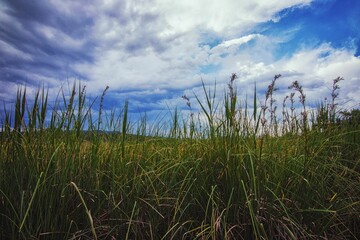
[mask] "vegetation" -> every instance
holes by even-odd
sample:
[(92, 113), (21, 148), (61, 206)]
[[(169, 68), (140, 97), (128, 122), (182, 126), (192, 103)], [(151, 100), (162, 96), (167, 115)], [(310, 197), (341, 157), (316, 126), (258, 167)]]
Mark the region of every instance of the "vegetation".
[[(306, 95), (298, 81), (289, 86), (290, 94), (283, 100), (280, 114), (273, 96), (276, 91), (276, 80), (282, 76), (276, 75), (268, 88), (263, 102), (257, 97), (255, 86), (253, 101), (239, 100), (236, 90), (236, 75), (232, 74), (223, 99), (217, 99), (214, 91), (203, 84), (204, 100), (199, 96), (194, 96), (201, 108), (200, 114), (193, 111), (188, 96), (182, 96), (192, 113), (186, 118), (177, 110), (172, 115), (170, 123), (149, 124), (145, 117), (137, 122), (130, 122), (128, 116), (128, 102), (120, 112), (102, 110), (107, 87), (99, 101), (99, 109), (95, 110), (95, 101), (86, 104), (86, 87), (74, 86), (69, 97), (61, 91), (54, 105), (48, 105), (48, 95), (43, 88), (36, 93), (34, 102), (30, 103), (26, 101), (26, 89), (19, 89), (14, 110), (4, 109), (1, 119), (2, 129), (0, 139), (0, 239), (355, 239), (360, 238), (360, 167), (359, 110), (353, 110), (341, 113), (337, 110), (336, 101), (341, 77), (334, 80), (331, 101), (322, 103), (315, 111), (306, 107)], [(301, 108), (295, 108), (297, 94)]]

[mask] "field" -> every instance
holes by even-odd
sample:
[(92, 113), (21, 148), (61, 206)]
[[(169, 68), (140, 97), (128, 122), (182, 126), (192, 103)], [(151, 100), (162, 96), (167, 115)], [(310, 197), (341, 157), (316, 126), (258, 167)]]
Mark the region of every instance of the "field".
[[(316, 109), (307, 109), (306, 96), (300, 84), (295, 81), (289, 88), (289, 94), (278, 107), (273, 99), (276, 81), (280, 76), (276, 75), (270, 84), (263, 100), (254, 93), (253, 99), (239, 99), (235, 88), (236, 75), (232, 75), (225, 96), (221, 100), (203, 83), (204, 97), (196, 96), (200, 111), (184, 116), (176, 109), (171, 115), (167, 123), (148, 123), (145, 117), (136, 122), (129, 121), (128, 102), (124, 103), (123, 110), (118, 113), (106, 111), (102, 108), (107, 88), (98, 100), (98, 108), (94, 109), (94, 104), (87, 104), (85, 88), (76, 84), (68, 96), (61, 91), (55, 103), (51, 107), (48, 103), (48, 95), (44, 89), (40, 89), (31, 103), (26, 101), (26, 89), (19, 89), (13, 109), (4, 109), (1, 116), (0, 153), (0, 239), (360, 239), (360, 127), (359, 110), (339, 111), (336, 102), (340, 78), (334, 80), (330, 101), (319, 105)], [(182, 97), (191, 109), (187, 96)]]

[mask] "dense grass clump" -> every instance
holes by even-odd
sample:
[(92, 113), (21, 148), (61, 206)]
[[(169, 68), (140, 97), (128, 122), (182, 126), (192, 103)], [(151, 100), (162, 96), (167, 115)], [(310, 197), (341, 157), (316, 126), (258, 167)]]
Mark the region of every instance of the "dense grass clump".
[[(145, 118), (135, 123), (129, 122), (127, 101), (119, 114), (104, 111), (102, 105), (107, 87), (100, 98), (97, 111), (94, 102), (86, 103), (85, 87), (75, 86), (68, 97), (62, 93), (52, 106), (48, 105), (48, 95), (44, 89), (38, 91), (32, 104), (26, 101), (26, 90), (19, 89), (13, 112), (5, 108), (1, 117), (0, 152), (0, 239), (355, 239), (360, 238), (360, 162), (359, 115), (357, 109), (339, 114), (335, 103), (340, 77), (334, 80), (331, 102), (320, 104), (317, 110), (309, 110), (306, 106), (306, 96), (298, 81), (289, 86), (290, 94), (284, 98), (280, 115), (273, 97), (276, 81), (281, 75), (276, 75), (270, 85), (263, 101), (254, 94), (253, 102), (240, 101), (236, 92), (236, 75), (232, 74), (224, 99), (218, 99), (203, 83), (204, 97), (195, 96), (201, 111), (183, 118), (177, 110), (173, 115), (171, 123), (149, 125)], [(300, 109), (293, 107), (299, 95)], [(191, 109), (188, 96), (183, 97)], [(196, 118), (197, 113), (203, 117)]]

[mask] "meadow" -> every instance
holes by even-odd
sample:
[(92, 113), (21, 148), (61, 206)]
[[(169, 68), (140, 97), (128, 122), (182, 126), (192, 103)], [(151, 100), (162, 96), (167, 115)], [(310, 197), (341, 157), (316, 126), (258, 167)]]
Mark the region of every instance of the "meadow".
[(258, 96), (255, 86), (253, 97), (240, 99), (237, 93), (235, 82), (237, 77), (233, 74), (222, 98), (218, 99), (214, 91), (203, 83), (203, 97), (195, 96), (200, 111), (192, 110), (188, 96), (182, 96), (192, 114), (184, 115), (178, 110), (172, 112), (166, 123), (149, 123), (146, 117), (134, 122), (129, 120), (129, 103), (125, 102), (121, 112), (103, 110), (107, 87), (97, 100), (88, 101), (85, 87), (75, 83), (69, 96), (60, 90), (56, 101), (50, 105), (47, 91), (43, 88), (38, 90), (32, 102), (28, 102), (25, 88), (18, 89), (16, 101), (11, 109), (4, 109), (1, 116), (0, 151), (0, 239), (356, 239), (360, 239), (360, 111), (352, 108), (342, 112), (336, 102), (342, 78), (334, 79), (328, 102), (320, 103), (316, 109), (309, 109), (306, 103), (306, 96), (300, 82), (293, 82), (289, 87), (289, 93), (280, 104), (273, 99), (279, 74), (271, 81), (264, 96)]

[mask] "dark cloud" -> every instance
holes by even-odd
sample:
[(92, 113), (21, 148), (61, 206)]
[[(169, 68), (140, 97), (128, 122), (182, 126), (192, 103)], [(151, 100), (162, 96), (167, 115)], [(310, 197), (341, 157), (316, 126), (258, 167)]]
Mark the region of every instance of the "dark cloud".
[(42, 22), (48, 20), (49, 20), (49, 15), (51, 16), (52, 9), (51, 8), (47, 1), (34, 1), (34, 2), (23, 0), (5, 0), (5, 4), (10, 8), (7, 12), (15, 18), (19, 19), (21, 21), (35, 21)]
[[(67, 34), (73, 37), (81, 36), (82, 37), (86, 35), (87, 30), (86, 25), (91, 25), (93, 22), (90, 14), (86, 14), (86, 5), (74, 4), (72, 10), (68, 13), (61, 12), (56, 6), (50, 4), (50, 1), (38, 1), (16, 0), (5, 0), (5, 4), (9, 7), (8, 14), (16, 19), (23, 24), (27, 25), (31, 25), (34, 23), (44, 24), (61, 30)], [(92, 4), (90, 0), (88, 4)]]
[(129, 13), (128, 19), (130, 19), (134, 27), (125, 33), (130, 37), (126, 41), (125, 46), (125, 50), (129, 53), (134, 54), (138, 54), (147, 48), (152, 48), (155, 52), (159, 53), (163, 52), (167, 49), (168, 45), (173, 39), (164, 39), (159, 37), (159, 29), (163, 28), (161, 20), (159, 15), (149, 13), (145, 13), (141, 14), (135, 12)]
[(0, 43), (2, 47), (0, 51), (2, 58), (0, 62), (0, 78), (3, 80), (16, 83), (25, 83), (28, 85), (37, 85), (39, 81), (46, 79), (63, 79), (69, 76), (77, 76), (81, 75), (72, 69), (72, 65), (81, 62), (89, 62), (93, 61), (93, 57), (91, 49), (95, 48), (95, 43), (90, 39), (84, 38), (88, 33), (93, 23), (89, 15), (85, 14), (81, 15), (82, 9), (75, 9), (80, 14), (65, 14), (59, 11), (59, 9), (48, 1), (6, 0), (2, 15), (0, 27)]
[[(139, 12), (134, 8), (126, 6), (126, 1), (119, 1), (114, 5), (100, 4), (94, 0), (85, 2), (81, 1), (61, 2), (52, 3), (48, 1), (5, 0), (6, 7), (2, 9), (3, 15), (0, 26), (0, 40), (6, 48), (0, 48), (0, 53), (2, 57), (0, 61), (0, 77), (5, 78), (9, 81), (18, 82), (31, 81), (31, 74), (41, 75), (45, 77), (61, 79), (68, 76), (82, 76), (72, 66), (86, 62), (92, 64), (100, 53), (113, 50), (115, 43), (120, 43), (124, 51), (131, 55), (140, 54), (149, 47), (160, 53), (166, 49), (165, 42), (158, 37), (159, 20), (158, 15)], [(116, 35), (114, 40), (107, 41), (103, 35), (108, 31), (115, 31)], [(104, 18), (107, 24), (100, 32), (97, 24), (102, 24)], [(35, 85), (39, 79), (33, 79)], [(86, 80), (86, 75), (83, 76)]]

